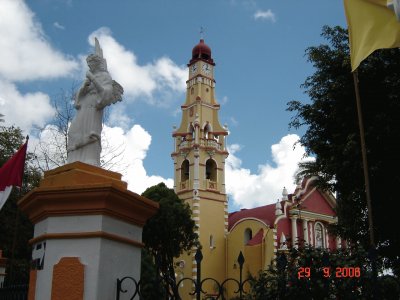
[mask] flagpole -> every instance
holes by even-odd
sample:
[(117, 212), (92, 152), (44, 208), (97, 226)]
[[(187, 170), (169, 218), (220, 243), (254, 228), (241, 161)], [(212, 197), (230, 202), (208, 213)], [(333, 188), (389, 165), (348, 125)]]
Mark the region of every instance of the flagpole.
[(370, 188), (367, 157), (365, 139), (365, 134), (362, 115), (361, 103), (359, 90), (358, 67), (352, 73), (354, 82), (355, 92), (357, 107), (357, 111), (359, 127), (361, 145), (364, 179), (366, 196), (368, 213), (369, 232), (370, 242), (370, 246), (372, 253), (370, 253), (371, 257), (373, 281), (373, 299), (376, 299), (377, 291), (376, 292), (377, 282), (377, 277), (376, 254), (376, 247), (375, 243), (373, 222), (372, 211), (372, 206)]
[[(16, 282), (15, 279), (15, 273), (14, 275), (16, 261), (15, 263), (15, 253), (18, 235), (20, 219), (20, 214), (18, 204), (17, 206), (14, 224), (14, 230), (13, 241), (11, 251), (11, 255), (10, 276), (10, 280), (11, 284), (20, 284), (20, 282)], [(18, 189), (18, 193), (17, 197), (16, 202), (22, 197), (23, 191), (23, 183), (22, 181), (22, 186)], [(29, 134), (28, 136), (27, 134), (25, 143), (27, 143), (29, 139)]]
[(359, 127), (361, 144), (362, 159), (363, 165), (363, 170), (364, 176), (366, 197), (367, 203), (368, 213), (368, 217), (370, 236), (370, 245), (375, 248), (375, 244), (373, 224), (371, 199), (369, 179), (367, 157), (365, 139), (365, 135), (363, 122), (361, 104), (359, 91), (358, 78), (358, 69), (356, 69), (353, 73), (352, 71), (354, 83), (357, 107), (357, 111)]
[[(15, 267), (15, 253), (17, 241), (18, 232), (19, 228), (19, 207), (17, 206), (15, 218), (14, 223), (14, 232), (12, 245), (11, 252), (11, 256), (10, 275), (10, 280), (9, 280), (11, 284), (20, 284), (20, 282), (17, 282), (13, 279), (15, 279), (14, 271)], [(16, 201), (16, 202), (21, 198), (22, 192), (22, 188), (18, 188), (18, 195)]]

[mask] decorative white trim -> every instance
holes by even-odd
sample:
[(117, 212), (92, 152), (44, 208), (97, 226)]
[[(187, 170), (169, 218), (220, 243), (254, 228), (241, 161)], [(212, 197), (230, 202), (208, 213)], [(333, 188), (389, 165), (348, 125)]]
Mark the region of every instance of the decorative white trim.
[(329, 234), (327, 228), (325, 228), (325, 232), (326, 242), (326, 248), (329, 248)]
[(301, 214), (301, 215), (302, 218), (306, 217), (309, 219), (320, 219), (327, 222), (332, 223), (338, 222), (337, 221), (337, 216), (333, 216), (311, 212), (304, 210), (303, 210), (294, 209), (290, 210), (290, 216), (297, 216)]
[(259, 222), (266, 226), (268, 228), (270, 228), (270, 226), (263, 221), (257, 218), (251, 217), (246, 217), (248, 218), (243, 218), (241, 219), (233, 225), (229, 232), (233, 232), (231, 231), (239, 224), (247, 220), (254, 220)]
[(318, 177), (317, 176), (313, 176), (309, 178), (306, 182), (306, 184), (304, 188), (299, 190), (294, 196), (294, 197), (298, 198), (300, 197), (307, 191), (308, 187), (311, 183), (312, 182), (318, 179)]
[(296, 244), (298, 240), (297, 231), (297, 216), (293, 216), (290, 218), (291, 222), (292, 240), (292, 247), (297, 248), (298, 248), (298, 245)]
[(274, 225), (278, 223), (281, 219), (287, 218), (286, 214), (284, 212), (283, 214), (276, 217), (274, 223)]
[(314, 223), (312, 222), (310, 222), (309, 225), (310, 241), (310, 245), (313, 246), (314, 246), (314, 237), (313, 233), (314, 229)]
[(341, 244), (341, 239), (338, 235), (338, 237), (336, 237), (336, 248), (339, 249), (340, 249), (342, 245)]
[(303, 219), (302, 225), (303, 233), (303, 237), (306, 244), (309, 244), (309, 236), (308, 221), (307, 219)]
[(287, 250), (288, 248), (286, 237), (284, 233), (282, 231), (281, 235), (280, 242), (279, 250)]

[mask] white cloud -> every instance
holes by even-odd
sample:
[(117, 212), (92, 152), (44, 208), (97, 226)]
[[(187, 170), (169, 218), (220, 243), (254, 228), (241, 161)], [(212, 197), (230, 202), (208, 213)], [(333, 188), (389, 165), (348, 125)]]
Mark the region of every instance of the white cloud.
[(238, 126), (239, 122), (235, 119), (237, 118), (231, 117), (230, 116), (230, 120), (229, 118), (231, 124), (234, 126)]
[(14, 84), (0, 79), (0, 112), (4, 115), (3, 119), (6, 121), (3, 123), (7, 126), (14, 125), (18, 126), (25, 132), (30, 132), (33, 126), (43, 127), (45, 125), (45, 121), (53, 116), (54, 110), (50, 103), (50, 99), (48, 95), (40, 92), (22, 94), (19, 92)]
[(228, 97), (227, 96), (223, 96), (222, 98), (223, 99), (219, 101), (220, 106), (221, 105), (226, 105), (224, 104), (228, 103)]
[(168, 187), (173, 188), (173, 179), (165, 179), (160, 176), (148, 175), (144, 167), (143, 163), (151, 143), (151, 136), (144, 128), (137, 124), (126, 131), (119, 127), (112, 127), (104, 126), (104, 139), (110, 144), (119, 149), (123, 149), (123, 154), (119, 160), (118, 165), (110, 169), (123, 173), (123, 180), (128, 181), (128, 188), (136, 193), (141, 194), (145, 189), (163, 181)]
[(56, 21), (56, 22), (53, 23), (53, 26), (58, 29), (65, 30), (65, 26), (62, 25)]
[(254, 14), (254, 19), (257, 20), (265, 20), (270, 21), (274, 23), (276, 22), (276, 17), (274, 13), (273, 13), (271, 9), (269, 9), (265, 11), (261, 10), (257, 10)]
[(0, 112), (5, 115), (5, 125), (15, 125), (20, 127), (28, 134), (34, 126), (43, 127), (48, 119), (52, 117), (54, 110), (50, 103), (49, 96), (41, 92), (21, 93), (16, 84), (20, 82), (42, 79), (49, 79), (71, 75), (79, 66), (76, 60), (53, 48), (49, 42), (34, 14), (22, 0), (0, 0), (0, 47), (1, 51), (0, 70)]
[(22, 0), (0, 0), (0, 47), (1, 51), (0, 70), (0, 77), (13, 82), (57, 77), (67, 75), (77, 69), (78, 65), (74, 59), (65, 55), (52, 47), (46, 38), (40, 24), (36, 21), (33, 13)]
[(124, 97), (133, 100), (143, 97), (152, 104), (159, 105), (168, 105), (172, 98), (172, 94), (180, 93), (184, 93), (186, 87), (187, 71), (185, 66), (178, 66), (169, 57), (162, 57), (151, 63), (142, 66), (138, 64), (136, 55), (133, 52), (126, 49), (113, 38), (109, 28), (102, 27), (91, 34), (88, 39), (90, 44), (94, 47), (94, 37), (98, 38), (102, 47), (104, 56), (107, 60), (108, 69), (114, 79), (124, 87)]
[(230, 0), (230, 4), (235, 6), (240, 4), (247, 9), (253, 9), (258, 6), (256, 0)]
[(33, 135), (29, 138), (28, 150), (35, 153), (36, 160), (34, 162), (38, 168), (39, 167), (43, 171), (52, 169), (66, 164), (66, 160), (67, 156), (66, 152), (65, 137), (63, 133), (54, 125), (48, 124), (43, 129), (37, 136)]
[[(120, 127), (112, 127), (104, 125), (102, 133), (102, 147), (101, 160), (107, 163), (102, 167), (123, 174), (122, 180), (128, 182), (128, 189), (140, 194), (148, 187), (164, 182), (168, 187), (173, 188), (173, 179), (166, 179), (160, 176), (148, 175), (144, 167), (143, 162), (149, 149), (151, 142), (151, 136), (144, 128), (136, 124), (126, 131)], [(34, 151), (40, 160), (40, 165), (44, 170), (54, 168), (65, 163), (66, 155), (65, 145), (63, 145), (64, 136), (52, 125), (47, 125), (38, 138), (32, 137), (29, 144), (29, 151)], [(48, 156), (47, 163), (44, 159), (44, 153)]]
[(127, 110), (126, 103), (122, 102), (117, 105), (112, 105), (111, 107), (107, 107), (106, 109), (106, 113), (107, 117), (105, 122), (110, 125), (120, 127), (125, 130), (128, 130), (131, 125), (132, 125), (134, 121), (131, 117), (127, 115)]
[(242, 160), (235, 155), (240, 151), (240, 146), (236, 144), (230, 145), (228, 148), (230, 154), (226, 162), (226, 181), (227, 191), (233, 199), (236, 206), (249, 208), (274, 203), (281, 198), (282, 188), (286, 187), (290, 193), (294, 190), (295, 186), (293, 181), (293, 177), (298, 167), (298, 162), (313, 159), (309, 157), (304, 159), (305, 148), (298, 144), (294, 149), (294, 145), (300, 138), (294, 134), (289, 134), (281, 139), (279, 143), (271, 146), (272, 158), (277, 166), (273, 166), (268, 163), (259, 166), (257, 174), (252, 174), (250, 170), (242, 167)]

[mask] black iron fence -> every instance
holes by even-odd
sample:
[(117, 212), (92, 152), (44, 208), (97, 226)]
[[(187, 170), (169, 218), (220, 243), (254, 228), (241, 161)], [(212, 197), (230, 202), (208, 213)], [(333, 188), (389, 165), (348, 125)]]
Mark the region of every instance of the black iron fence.
[(28, 285), (26, 284), (23, 284), (19, 285), (0, 285), (0, 299), (3, 300), (27, 300), (28, 298)]
[[(221, 282), (219, 282), (213, 278), (201, 278), (201, 263), (203, 256), (201, 250), (197, 249), (195, 256), (195, 260), (197, 264), (197, 274), (196, 279), (186, 277), (181, 279), (175, 283), (178, 296), (171, 291), (165, 298), (168, 299), (180, 300), (182, 298), (187, 298), (190, 296), (199, 300), (226, 300), (226, 292), (227, 286), (229, 283), (231, 290), (233, 285), (233, 291), (235, 299), (241, 300), (245, 299), (246, 294), (245, 286), (249, 280), (243, 280), (243, 271), (244, 257), (241, 251), (237, 259), (239, 266), (239, 279), (232, 278), (228, 278)], [(130, 300), (137, 299), (142, 299), (141, 288), (142, 284), (140, 280), (138, 281), (134, 278), (127, 276), (117, 280), (117, 289), (116, 300), (119, 300), (123, 294), (131, 293), (128, 296)], [(188, 282), (193, 286), (192, 291), (185, 295), (181, 295), (182, 292), (177, 288), (183, 284), (181, 283)], [(209, 291), (205, 290), (205, 285), (208, 285), (213, 284), (213, 290), (212, 295)], [(126, 286), (130, 284), (130, 288), (123, 288), (124, 281)], [(160, 278), (165, 281), (168, 282), (168, 279)]]

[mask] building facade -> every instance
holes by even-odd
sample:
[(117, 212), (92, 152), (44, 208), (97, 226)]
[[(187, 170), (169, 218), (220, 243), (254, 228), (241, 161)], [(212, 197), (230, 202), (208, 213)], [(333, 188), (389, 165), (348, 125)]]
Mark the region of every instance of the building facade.
[[(239, 274), (237, 259), (240, 250), (245, 255), (244, 274), (250, 273), (256, 275), (259, 271), (268, 267), (279, 252), (303, 243), (325, 248), (334, 249), (341, 246), (340, 240), (329, 234), (327, 230), (328, 225), (337, 222), (335, 211), (336, 199), (330, 194), (319, 190), (314, 186), (315, 178), (306, 179), (289, 195), (284, 187), (281, 199), (277, 203), (250, 209), (244, 209), (228, 214), (228, 205), (225, 187), (225, 161), (228, 156), (226, 145), (227, 127), (220, 124), (218, 112), (220, 108), (215, 96), (214, 60), (209, 46), (202, 40), (193, 48), (191, 58), (187, 66), (189, 70), (187, 84), (185, 101), (181, 107), (182, 115), (181, 125), (173, 130), (174, 150), (171, 155), (174, 162), (174, 189), (180, 199), (190, 206), (202, 247), (203, 258), (201, 274), (202, 278), (211, 277), (220, 282), (229, 277), (238, 278)], [(180, 257), (176, 264), (176, 271), (178, 279), (183, 277), (196, 278), (196, 264), (193, 253)], [(182, 295), (189, 291), (193, 286), (181, 286)], [(207, 285), (206, 290), (212, 294), (215, 287)], [(233, 293), (228, 286), (228, 294)]]
[(227, 239), (228, 257), (228, 277), (234, 277), (238, 274), (234, 264), (235, 254), (242, 251), (246, 260), (244, 267), (244, 271), (256, 276), (259, 270), (266, 269), (272, 263), (278, 252), (305, 245), (328, 249), (332, 251), (345, 246), (341, 240), (328, 232), (328, 226), (337, 223), (337, 218), (334, 210), (336, 201), (332, 194), (321, 191), (315, 186), (316, 177), (305, 179), (298, 185), (293, 193), (289, 194), (284, 187), (281, 199), (275, 204), (271, 204), (250, 209), (244, 209), (229, 214), (229, 223)]
[[(225, 160), (228, 155), (226, 148), (226, 137), (228, 133), (227, 128), (220, 125), (218, 113), (220, 106), (215, 97), (214, 61), (211, 54), (211, 49), (202, 40), (192, 49), (192, 57), (188, 64), (189, 74), (187, 82), (187, 89), (185, 103), (181, 106), (182, 112), (182, 120), (180, 126), (174, 130), (173, 135), (175, 148), (171, 156), (174, 161), (174, 188), (179, 198), (190, 206), (197, 229), (203, 253), (205, 265), (212, 266), (212, 268), (204, 267), (202, 271), (203, 276), (215, 278), (222, 281), (226, 276), (225, 262), (226, 258), (226, 238), (228, 226), (227, 196), (225, 190)], [(192, 253), (192, 257), (183, 258), (180, 265), (184, 266), (178, 271), (178, 278), (182, 276), (196, 278), (196, 263)]]

